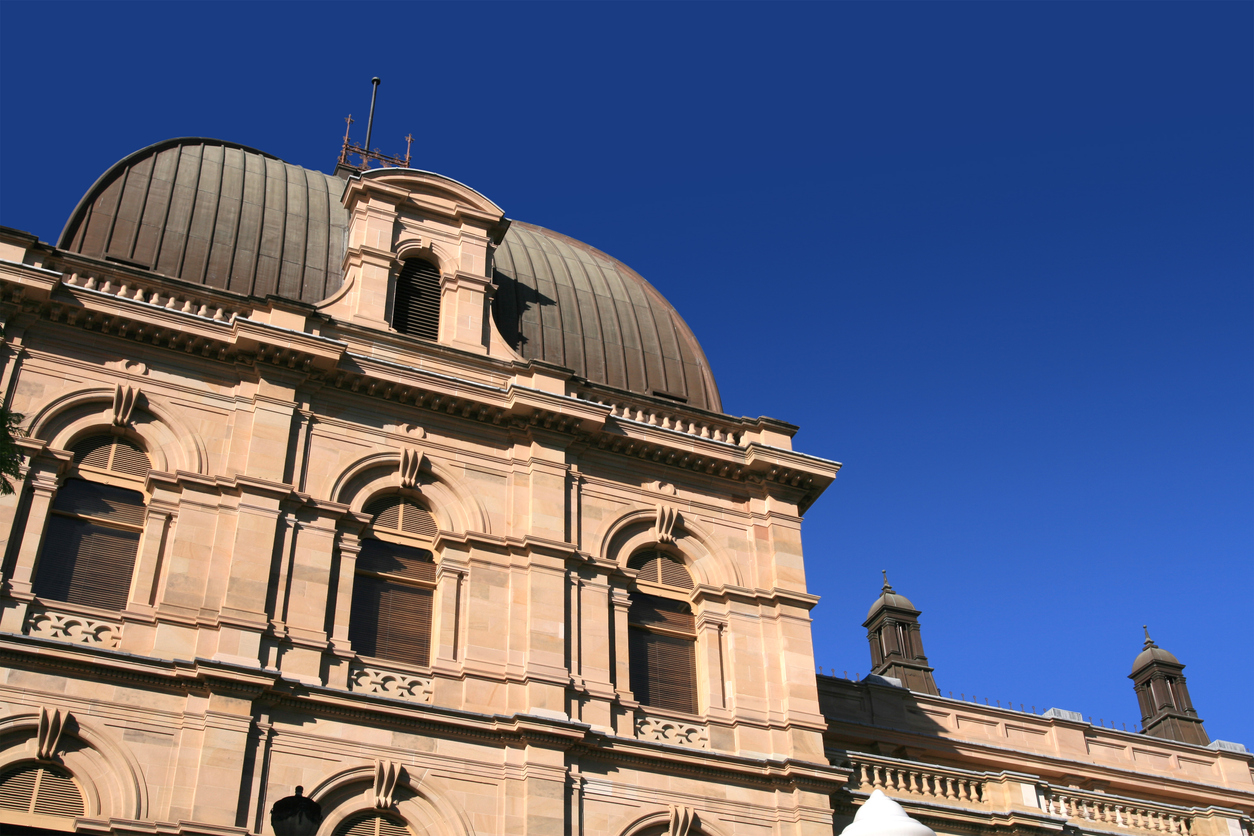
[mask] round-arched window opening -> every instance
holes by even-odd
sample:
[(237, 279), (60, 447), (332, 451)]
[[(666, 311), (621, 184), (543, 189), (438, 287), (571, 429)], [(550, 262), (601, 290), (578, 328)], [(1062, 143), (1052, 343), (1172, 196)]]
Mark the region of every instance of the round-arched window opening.
[(406, 497), (391, 495), (370, 502), (363, 510), (373, 518), (370, 529), (362, 540), (356, 563), (348, 638), (355, 651), (362, 655), (427, 667), (430, 662), (432, 608), (437, 569), (432, 550), (428, 548), (438, 533), (438, 527), (431, 513)]
[(360, 816), (349, 818), (335, 829), (333, 836), (413, 836), (412, 832), (399, 818), (378, 812), (372, 812)]
[(62, 817), (76, 817), (84, 815), (86, 811), (83, 796), (76, 782), (68, 772), (54, 765), (28, 762), (11, 768), (0, 775), (0, 809), (12, 810), (29, 814)]
[(628, 616), (630, 687), (637, 700), (643, 705), (693, 714), (698, 712), (696, 665), (696, 636), (695, 617), (687, 598), (694, 586), (690, 573), (675, 556), (662, 551), (648, 550), (633, 555), (628, 561), (628, 568), (637, 569), (636, 589), (632, 590)]
[(126, 437), (111, 435), (96, 435), (81, 440), (71, 447), (74, 462), (70, 473), (57, 490), (33, 581), (34, 594), (43, 598), (111, 610), (125, 609), (146, 511), (145, 481), (151, 466), (146, 453)]

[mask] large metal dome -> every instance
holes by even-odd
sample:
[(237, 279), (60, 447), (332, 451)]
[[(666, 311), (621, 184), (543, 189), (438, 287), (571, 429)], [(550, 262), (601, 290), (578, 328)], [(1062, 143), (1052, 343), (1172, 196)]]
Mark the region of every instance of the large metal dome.
[(705, 410), (722, 411), (718, 391), (700, 344), (674, 308), (655, 288), (629, 267), (587, 244), (541, 227), (514, 221), (496, 252), (494, 280), (498, 286), (493, 307), (494, 318), (504, 338), (526, 359), (539, 359), (569, 368), (586, 379), (636, 393), (675, 399)]
[[(254, 149), (214, 139), (180, 138), (153, 144), (115, 163), (87, 192), (70, 217), (57, 245), (63, 249), (154, 271), (165, 276), (255, 297), (272, 295), (313, 304), (333, 294), (341, 285), (347, 212), (340, 201), (346, 181), (335, 176), (305, 169)], [(637, 394), (679, 400), (697, 408), (722, 411), (716, 384), (698, 342), (673, 307), (640, 274), (595, 248), (538, 226), (513, 222), (496, 254), (494, 279), (498, 286), (492, 314), (503, 336), (521, 356), (560, 365), (591, 381)]]

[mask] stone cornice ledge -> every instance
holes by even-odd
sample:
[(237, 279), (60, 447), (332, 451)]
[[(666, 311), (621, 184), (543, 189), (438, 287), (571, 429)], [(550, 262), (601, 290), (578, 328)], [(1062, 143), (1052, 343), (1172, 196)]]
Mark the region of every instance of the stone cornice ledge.
[(564, 749), (577, 749), (604, 758), (648, 763), (682, 771), (723, 775), (730, 773), (749, 780), (794, 786), (804, 785), (829, 794), (845, 786), (852, 769), (790, 759), (755, 758), (619, 737), (596, 731), (586, 724), (565, 719), (522, 713), (509, 716), (484, 714), (305, 684), (282, 677), (281, 673), (208, 660), (172, 661), (0, 632), (0, 660), (60, 668), (78, 668), (84, 676), (125, 681), (138, 681), (159, 687), (193, 689), (215, 687), (229, 690), (251, 699), (276, 700), (296, 709), (349, 716), (381, 715), (398, 724), (426, 727), (432, 732), (504, 742), (508, 740), (529, 741)]

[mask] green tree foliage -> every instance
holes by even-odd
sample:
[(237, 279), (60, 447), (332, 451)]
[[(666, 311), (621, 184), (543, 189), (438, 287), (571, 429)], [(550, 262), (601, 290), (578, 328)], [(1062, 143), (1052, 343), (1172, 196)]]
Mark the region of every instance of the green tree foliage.
[(14, 486), (11, 480), (20, 477), (21, 452), (14, 440), (22, 434), (20, 426), (24, 416), (13, 412), (6, 408), (0, 406), (0, 494), (7, 495), (14, 493)]

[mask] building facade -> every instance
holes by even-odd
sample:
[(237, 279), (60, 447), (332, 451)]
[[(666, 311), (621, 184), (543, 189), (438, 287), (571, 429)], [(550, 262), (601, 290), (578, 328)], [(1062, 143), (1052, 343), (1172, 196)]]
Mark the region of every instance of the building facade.
[(1249, 754), (1208, 744), (1177, 669), (1154, 654), (1134, 684), (1157, 717), (1141, 735), (1098, 730), (1071, 717), (1010, 714), (939, 697), (910, 602), (888, 589), (867, 618), (878, 676), (857, 683), (816, 674), (800, 535), (801, 517), (835, 477), (840, 465), (792, 450), (793, 425), (725, 415), (703, 351), (675, 309), (637, 273), (604, 253), (547, 229), (511, 220), (483, 194), (441, 175), (405, 168), (305, 170), (253, 149), (208, 139), (161, 142), (119, 161), (84, 195), (55, 246), (13, 229), (0, 232), (5, 404), (25, 417), (19, 490), (1, 501), (0, 655), (0, 830), (19, 832), (222, 834), (313, 832), (327, 836), (832, 834), (877, 787), (940, 833), (1062, 831), (1249, 836), (1254, 794)]

